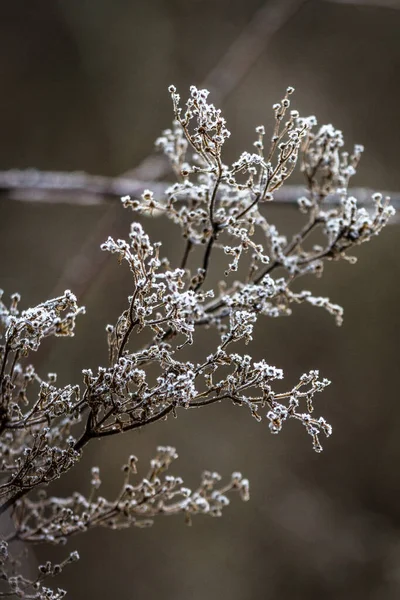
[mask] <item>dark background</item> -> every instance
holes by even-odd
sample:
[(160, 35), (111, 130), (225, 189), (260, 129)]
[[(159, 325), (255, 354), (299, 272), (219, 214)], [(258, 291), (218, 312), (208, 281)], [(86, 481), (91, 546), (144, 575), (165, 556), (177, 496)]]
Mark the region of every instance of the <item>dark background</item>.
[[(72, 599), (100, 599), (229, 599), (388, 600), (400, 598), (399, 371), (398, 367), (399, 303), (399, 225), (391, 225), (381, 236), (358, 250), (359, 264), (329, 264), (321, 281), (310, 280), (304, 286), (345, 306), (345, 324), (339, 329), (325, 312), (299, 305), (289, 319), (261, 320), (250, 352), (284, 369), (290, 387), (306, 369), (317, 368), (334, 382), (318, 399), (316, 408), (334, 427), (334, 436), (325, 442), (323, 455), (315, 455), (303, 427), (289, 424), (279, 436), (270, 436), (266, 421), (258, 425), (243, 409), (218, 405), (191, 412), (134, 434), (90, 444), (80, 465), (54, 488), (60, 494), (89, 490), (89, 468), (96, 463), (103, 468), (104, 494), (117, 491), (121, 477), (120, 466), (131, 452), (145, 465), (159, 443), (176, 446), (181, 457), (172, 469), (194, 487), (204, 467), (228, 475), (236, 469), (250, 477), (252, 498), (246, 506), (235, 497), (221, 520), (197, 518), (189, 529), (180, 518), (158, 519), (151, 530), (92, 531), (70, 541), (67, 549), (79, 548), (81, 561), (64, 572), (56, 583), (67, 588)], [(172, 119), (167, 85), (174, 83), (185, 98), (189, 84), (200, 85), (265, 3), (260, 0), (96, 0), (28, 2), (5, 0), (0, 4), (0, 69), (2, 85), (0, 105), (0, 169), (35, 167), (42, 170), (79, 171), (115, 176), (132, 169), (151, 153), (153, 141)], [(266, 33), (259, 57), (221, 103), (232, 134), (227, 159), (251, 147), (256, 124), (272, 125), (271, 105), (280, 99), (288, 84), (297, 87), (292, 103), (304, 114), (316, 114), (320, 123), (331, 122), (344, 131), (348, 146), (360, 142), (367, 148), (354, 184), (379, 189), (400, 191), (399, 140), (400, 7), (366, 6), (310, 0), (298, 3), (274, 34)], [(125, 307), (130, 288), (129, 272), (110, 257), (99, 264), (95, 248), (109, 235), (126, 237), (131, 215), (117, 205), (82, 206), (13, 201), (3, 195), (0, 204), (0, 281), (7, 294), (20, 290), (25, 308), (71, 287), (87, 310), (72, 340), (48, 341), (36, 360), (42, 371), (58, 371), (60, 385), (81, 380), (80, 369), (107, 363), (104, 329)], [(153, 239), (163, 239), (165, 254), (176, 260), (183, 249), (172, 226), (159, 219), (144, 222)], [(296, 217), (294, 208), (278, 207), (270, 209), (279, 224), (291, 228)], [(66, 548), (36, 547), (31, 560), (63, 557)], [(200, 336), (199, 355), (207, 351), (208, 334)], [(86, 259), (83, 281), (76, 275)]]

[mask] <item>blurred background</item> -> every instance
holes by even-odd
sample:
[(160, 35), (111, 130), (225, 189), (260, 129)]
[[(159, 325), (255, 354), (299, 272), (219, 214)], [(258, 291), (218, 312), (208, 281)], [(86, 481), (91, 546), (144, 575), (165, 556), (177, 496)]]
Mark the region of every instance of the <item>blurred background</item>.
[[(58, 559), (77, 547), (82, 558), (54, 583), (68, 589), (68, 598), (197, 600), (242, 599), (318, 600), (392, 600), (400, 598), (400, 427), (398, 367), (400, 246), (399, 225), (390, 225), (381, 236), (358, 250), (359, 263), (329, 263), (322, 280), (309, 280), (303, 285), (345, 307), (345, 322), (339, 329), (327, 313), (304, 306), (295, 307), (292, 318), (260, 321), (254, 343), (247, 351), (285, 370), (287, 386), (292, 386), (303, 372), (315, 367), (334, 382), (317, 400), (316, 410), (334, 426), (334, 435), (324, 442), (324, 454), (316, 455), (302, 426), (288, 424), (279, 436), (270, 436), (266, 421), (258, 425), (244, 410), (228, 405), (206, 407), (136, 432), (90, 444), (80, 465), (53, 488), (54, 494), (67, 495), (73, 490), (88, 492), (91, 465), (101, 466), (105, 495), (117, 492), (121, 481), (120, 466), (131, 452), (138, 456), (143, 470), (159, 444), (176, 445), (180, 457), (171, 472), (184, 475), (187, 486), (196, 486), (202, 469), (209, 468), (229, 477), (232, 471), (241, 470), (251, 481), (251, 501), (245, 505), (235, 496), (222, 519), (196, 518), (190, 528), (180, 518), (158, 519), (152, 529), (115, 532), (97, 529), (69, 541), (67, 549), (40, 546), (32, 550), (32, 560)], [(0, 170), (28, 168), (115, 176), (132, 171), (152, 152), (154, 139), (172, 122), (168, 85), (174, 83), (185, 98), (189, 85), (207, 83), (224, 112), (232, 134), (225, 161), (252, 147), (255, 126), (263, 123), (272, 130), (272, 104), (280, 99), (288, 85), (294, 85), (293, 107), (343, 130), (349, 147), (358, 142), (367, 147), (354, 185), (400, 192), (399, 141), (400, 7), (398, 1), (248, 0), (78, 0), (3, 1), (0, 6), (1, 135)], [(82, 206), (71, 203), (16, 202), (3, 192), (0, 198), (0, 284), (7, 294), (20, 291), (24, 308), (71, 288), (87, 308), (73, 339), (48, 341), (35, 359), (42, 372), (58, 371), (60, 384), (81, 382), (81, 369), (107, 363), (104, 326), (124, 310), (131, 287), (129, 272), (97, 249), (106, 236), (126, 237), (131, 217), (117, 202)], [(177, 261), (183, 249), (173, 227), (159, 218), (144, 223), (153, 240), (162, 239), (164, 254)], [(269, 209), (281, 228), (291, 230), (297, 218), (295, 208), (277, 206)], [(207, 350), (207, 332), (196, 346), (201, 357)]]

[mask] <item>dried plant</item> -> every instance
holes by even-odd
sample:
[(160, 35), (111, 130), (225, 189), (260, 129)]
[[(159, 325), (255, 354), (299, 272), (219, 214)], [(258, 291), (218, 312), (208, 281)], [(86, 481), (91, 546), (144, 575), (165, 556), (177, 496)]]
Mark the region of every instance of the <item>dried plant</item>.
[[(357, 199), (348, 196), (349, 180), (355, 173), (363, 148), (357, 145), (351, 155), (343, 150), (343, 134), (329, 125), (317, 129), (315, 117), (300, 118), (297, 111), (289, 110), (292, 88), (288, 88), (284, 98), (274, 106), (275, 123), (271, 141), (265, 149), (265, 127), (256, 127), (255, 153), (244, 152), (230, 167), (223, 162), (222, 149), (230, 134), (220, 111), (207, 101), (209, 92), (192, 87), (185, 107), (181, 109), (179, 96), (171, 85), (174, 114), (173, 128), (165, 131), (156, 144), (169, 158), (177, 181), (168, 188), (164, 198), (155, 198), (149, 189), (139, 198), (123, 197), (122, 204), (137, 213), (165, 215), (180, 227), (186, 246), (178, 268), (160, 256), (160, 243), (152, 243), (139, 222), (131, 225), (128, 241), (109, 238), (101, 247), (128, 263), (132, 279), (132, 291), (127, 308), (113, 325), (106, 326), (110, 364), (95, 371), (83, 370), (83, 385), (56, 386), (56, 374), (40, 375), (26, 359), (47, 336), (73, 336), (76, 317), (84, 312), (71, 292), (21, 312), (17, 293), (12, 296), (10, 304), (0, 302), (0, 324), (4, 342), (0, 351), (0, 440), (2, 481), (0, 487), (1, 513), (10, 508), (15, 529), (1, 544), (0, 573), (5, 597), (56, 599), (65, 595), (62, 590), (53, 591), (42, 585), (44, 578), (55, 574), (78, 557), (74, 552), (61, 565), (41, 565), (37, 578), (30, 580), (20, 574), (17, 560), (8, 555), (12, 541), (64, 543), (70, 536), (96, 526), (119, 528), (150, 525), (156, 516), (182, 513), (189, 523), (193, 514), (220, 515), (232, 491), (238, 491), (243, 500), (248, 500), (249, 482), (238, 472), (223, 486), (217, 473), (205, 472), (195, 492), (183, 486), (182, 478), (165, 474), (177, 454), (173, 447), (160, 447), (145, 478), (135, 478), (137, 458), (132, 455), (125, 467), (120, 493), (110, 501), (99, 495), (100, 477), (98, 468), (92, 468), (90, 497), (75, 492), (66, 499), (47, 495), (47, 485), (67, 472), (79, 461), (86, 445), (93, 439), (120, 434), (178, 414), (181, 409), (192, 409), (227, 400), (248, 409), (257, 422), (266, 418), (270, 431), (276, 435), (289, 418), (299, 421), (311, 437), (314, 450), (321, 452), (320, 434), (331, 435), (331, 427), (323, 417), (313, 417), (313, 398), (330, 383), (315, 370), (301, 376), (296, 386), (279, 393), (273, 383), (284, 378), (282, 370), (262, 360), (257, 362), (233, 348), (238, 342), (250, 343), (255, 324), (259, 316), (278, 317), (291, 314), (291, 305), (305, 302), (325, 308), (341, 325), (343, 308), (306, 290), (295, 291), (293, 284), (306, 274), (321, 275), (326, 261), (346, 260), (356, 262), (347, 252), (378, 234), (394, 211), (387, 198), (375, 194), (373, 214), (357, 206)], [(307, 183), (307, 194), (297, 201), (306, 223), (290, 240), (268, 221), (268, 206), (277, 190), (286, 182), (298, 163)], [(184, 359), (183, 347), (195, 343), (198, 328), (215, 328), (220, 342), (194, 363)], [(210, 288), (211, 255), (218, 250), (227, 256), (226, 269), (217, 286)], [(326, 241), (317, 245), (308, 238), (316, 230)], [(332, 194), (340, 196), (340, 203), (333, 206), (323, 202)]]

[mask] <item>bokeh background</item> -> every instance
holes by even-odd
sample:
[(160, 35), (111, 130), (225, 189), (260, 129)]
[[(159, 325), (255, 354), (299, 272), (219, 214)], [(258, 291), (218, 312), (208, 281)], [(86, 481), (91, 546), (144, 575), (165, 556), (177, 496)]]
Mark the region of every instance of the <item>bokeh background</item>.
[[(289, 386), (306, 370), (317, 368), (334, 382), (318, 399), (316, 410), (335, 426), (322, 455), (313, 454), (310, 440), (300, 426), (288, 424), (279, 436), (271, 436), (266, 423), (258, 424), (243, 410), (227, 405), (211, 406), (133, 434), (90, 444), (80, 465), (53, 489), (60, 494), (89, 490), (89, 469), (94, 463), (103, 469), (104, 493), (115, 493), (121, 480), (120, 466), (131, 452), (139, 456), (143, 469), (158, 444), (176, 445), (180, 458), (172, 469), (194, 487), (204, 467), (228, 475), (238, 469), (250, 478), (252, 497), (247, 506), (234, 497), (222, 520), (197, 518), (189, 529), (180, 518), (159, 519), (152, 529), (115, 532), (96, 530), (70, 540), (67, 550), (78, 549), (82, 558), (56, 581), (74, 600), (189, 599), (273, 600), (396, 600), (400, 597), (400, 519), (399, 302), (399, 224), (389, 226), (382, 236), (358, 250), (358, 264), (328, 264), (323, 280), (306, 282), (317, 292), (345, 306), (345, 324), (339, 329), (325, 312), (299, 305), (290, 319), (261, 320), (251, 353), (285, 369)], [(223, 109), (232, 133), (227, 159), (250, 147), (256, 124), (272, 125), (272, 105), (290, 84), (296, 87), (295, 107), (343, 130), (349, 146), (360, 142), (367, 148), (354, 184), (377, 189), (400, 191), (399, 141), (400, 6), (395, 2), (358, 2), (234, 0), (41, 0), (37, 2), (3, 0), (0, 6), (1, 137), (0, 170), (33, 167), (43, 170), (75, 171), (114, 176), (131, 171), (152, 152), (153, 141), (172, 119), (167, 85), (174, 83), (184, 96), (189, 85), (208, 81)], [(87, 307), (74, 339), (49, 341), (35, 359), (44, 371), (58, 371), (60, 384), (81, 381), (80, 369), (106, 363), (104, 326), (124, 310), (130, 289), (130, 274), (111, 257), (99, 262), (97, 248), (108, 234), (125, 237), (131, 216), (116, 203), (81, 207), (66, 203), (16, 202), (3, 192), (0, 199), (0, 283), (7, 294), (20, 290), (26, 307), (71, 287)], [(244, 31), (252, 59), (244, 53), (229, 89), (217, 66)], [(159, 218), (144, 223), (154, 239), (162, 239), (165, 253), (174, 261), (183, 250), (175, 231)], [(278, 224), (291, 230), (296, 218), (295, 209), (278, 206), (270, 209)], [(66, 548), (36, 547), (31, 552), (32, 562), (65, 556)], [(207, 352), (207, 333), (199, 339), (198, 353)], [(268, 4), (272, 10), (270, 26), (261, 19)]]

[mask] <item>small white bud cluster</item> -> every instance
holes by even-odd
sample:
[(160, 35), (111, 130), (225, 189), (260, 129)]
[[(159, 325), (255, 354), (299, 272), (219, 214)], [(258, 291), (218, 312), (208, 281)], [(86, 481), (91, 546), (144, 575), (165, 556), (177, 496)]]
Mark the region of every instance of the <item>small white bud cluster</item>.
[(52, 336), (73, 336), (74, 332), (76, 317), (85, 312), (84, 307), (78, 307), (76, 298), (70, 290), (66, 290), (63, 295), (23, 311), (20, 313), (17, 307), (20, 298), (18, 294), (13, 294), (12, 303), (9, 309), (2, 303), (0, 294), (0, 322), (5, 331), (5, 342), (9, 349), (26, 355), (30, 351), (36, 351), (44, 337)]

